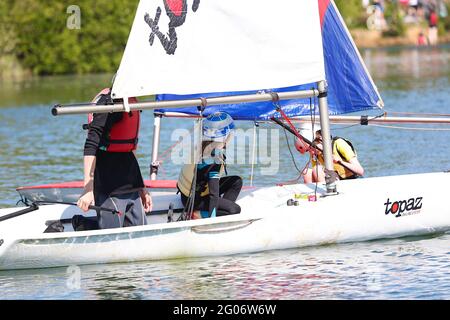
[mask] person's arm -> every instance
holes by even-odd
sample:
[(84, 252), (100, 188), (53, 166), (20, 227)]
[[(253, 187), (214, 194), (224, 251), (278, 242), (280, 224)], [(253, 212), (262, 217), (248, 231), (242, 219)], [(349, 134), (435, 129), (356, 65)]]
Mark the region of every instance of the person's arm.
[(77, 205), (85, 212), (89, 210), (89, 205), (93, 204), (94, 202), (93, 183), (94, 185), (94, 176), (96, 161), (96, 156), (88, 155), (84, 155), (84, 188), (82, 196), (78, 199)]
[[(152, 211), (152, 199), (149, 191), (144, 187), (144, 188), (139, 191), (139, 193), (142, 203), (144, 207), (144, 211), (147, 213)], [(136, 149), (131, 151), (133, 152), (133, 153), (136, 158), (137, 158), (137, 151)]]
[(350, 170), (354, 173), (360, 176), (363, 176), (364, 174), (364, 169), (358, 160), (356, 156), (347, 161), (346, 161), (342, 159), (337, 161), (337, 163), (341, 164), (345, 167)]
[(94, 175), (96, 164), (96, 155), (105, 126), (107, 120), (108, 114), (94, 114), (93, 120), (89, 126), (89, 129), (85, 143), (84, 150), (84, 189), (82, 195), (78, 200), (77, 205), (85, 212), (89, 210), (89, 205), (94, 204)]
[(359, 176), (364, 176), (364, 170), (362, 166), (358, 160), (356, 155), (348, 143), (341, 139), (339, 139), (335, 142), (338, 143), (336, 146), (339, 152), (343, 156), (342, 158), (333, 156), (334, 162), (340, 164)]

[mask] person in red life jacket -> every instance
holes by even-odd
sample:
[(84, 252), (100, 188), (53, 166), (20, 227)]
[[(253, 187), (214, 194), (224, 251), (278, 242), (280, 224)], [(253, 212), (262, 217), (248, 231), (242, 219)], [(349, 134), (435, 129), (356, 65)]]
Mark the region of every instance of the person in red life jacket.
[(428, 40), (425, 35), (423, 31), (420, 31), (419, 35), (418, 36), (418, 43), (417, 41), (418, 46), (424, 46), (428, 45)]
[[(84, 192), (76, 204), (86, 213), (90, 204), (120, 211), (119, 215), (104, 211), (97, 212), (98, 220), (98, 227), (102, 229), (143, 225), (147, 223), (145, 213), (152, 210), (152, 199), (145, 187), (138, 163), (134, 153), (137, 147), (140, 117), (140, 111), (117, 113), (95, 113), (89, 118), (88, 132), (84, 147)], [(99, 106), (112, 103), (109, 89), (104, 89), (94, 100)], [(130, 98), (129, 103), (137, 102), (135, 98)]]
[(428, 33), (428, 37), (430, 45), (436, 45), (438, 42), (438, 16), (434, 8), (432, 7), (429, 14), (428, 19), (428, 27), (429, 25)]

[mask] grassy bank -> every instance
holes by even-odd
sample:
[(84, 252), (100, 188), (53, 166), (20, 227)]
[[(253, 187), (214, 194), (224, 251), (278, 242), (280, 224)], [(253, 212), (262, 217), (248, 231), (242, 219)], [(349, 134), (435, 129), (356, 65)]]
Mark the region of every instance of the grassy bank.
[[(389, 47), (408, 46), (414, 46), (418, 45), (418, 41), (419, 33), (422, 32), (426, 35), (427, 33), (427, 29), (419, 26), (411, 26), (407, 28), (406, 27), (404, 36), (400, 36), (388, 37), (382, 35), (384, 34), (380, 31), (375, 31), (369, 30), (362, 28), (358, 28), (350, 30), (350, 32), (356, 44), (359, 49), (368, 48)], [(450, 43), (450, 34), (448, 32), (439, 36), (439, 44), (445, 44)]]
[(25, 69), (17, 59), (14, 55), (5, 55), (0, 57), (0, 81), (5, 80), (19, 81), (24, 79), (31, 78), (32, 74), (30, 69)]

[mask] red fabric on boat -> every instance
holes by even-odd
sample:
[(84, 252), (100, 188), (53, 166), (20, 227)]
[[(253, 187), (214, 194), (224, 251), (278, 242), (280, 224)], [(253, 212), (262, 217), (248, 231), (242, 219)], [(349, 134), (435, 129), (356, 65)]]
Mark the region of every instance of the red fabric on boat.
[[(21, 190), (44, 189), (52, 189), (75, 188), (83, 188), (83, 181), (71, 181), (73, 182), (68, 182), (52, 184), (39, 185), (35, 186), (31, 186), (19, 187), (16, 189), (17, 191)], [(154, 189), (176, 189), (177, 180), (144, 180), (144, 183), (147, 188)], [(246, 190), (250, 189), (254, 189), (256, 187), (244, 186), (243, 189)]]
[(147, 188), (174, 188), (175, 190), (177, 184), (177, 180), (145, 180), (144, 183)]
[[(53, 184), (49, 184), (33, 186), (20, 187), (15, 190), (39, 189), (65, 188), (83, 188), (83, 181), (71, 181), (73, 182), (68, 182)], [(176, 188), (177, 180), (145, 180), (144, 183), (147, 188)]]

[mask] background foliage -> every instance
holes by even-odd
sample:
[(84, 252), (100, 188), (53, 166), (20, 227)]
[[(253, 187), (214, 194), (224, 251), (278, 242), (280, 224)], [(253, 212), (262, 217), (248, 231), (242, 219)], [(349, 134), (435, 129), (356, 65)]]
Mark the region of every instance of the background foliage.
[[(110, 72), (117, 69), (127, 40), (137, 6), (138, 0), (133, 1), (113, 0), (77, 0), (76, 4), (81, 8), (81, 29), (69, 29), (66, 25), (71, 13), (67, 13), (67, 9), (74, 1), (22, 0), (0, 0), (0, 55), (13, 52), (16, 57), (25, 68), (29, 68), (34, 74), (44, 75), (49, 74), (58, 74)], [(1, 32), (5, 29), (9, 29), (9, 33)]]
[(364, 27), (366, 18), (365, 12), (363, 8), (361, 0), (335, 0), (335, 3), (349, 28)]
[[(119, 65), (139, 0), (51, 0), (0, 0), (0, 78), (9, 70), (23, 69), (36, 75), (61, 74), (83, 74), (90, 73), (115, 72)], [(334, 0), (343, 16), (349, 28), (366, 28), (367, 14), (363, 8), (361, 0)], [(405, 27), (396, 6), (396, 1), (386, 1), (385, 17), (389, 24), (389, 29), (385, 32), (384, 36), (402, 36), (405, 32)], [(81, 10), (81, 30), (66, 28), (67, 21), (71, 14), (66, 11), (71, 4), (77, 4)], [(440, 21), (441, 34), (450, 29), (450, 15)], [(450, 12), (450, 0), (447, 3)]]

